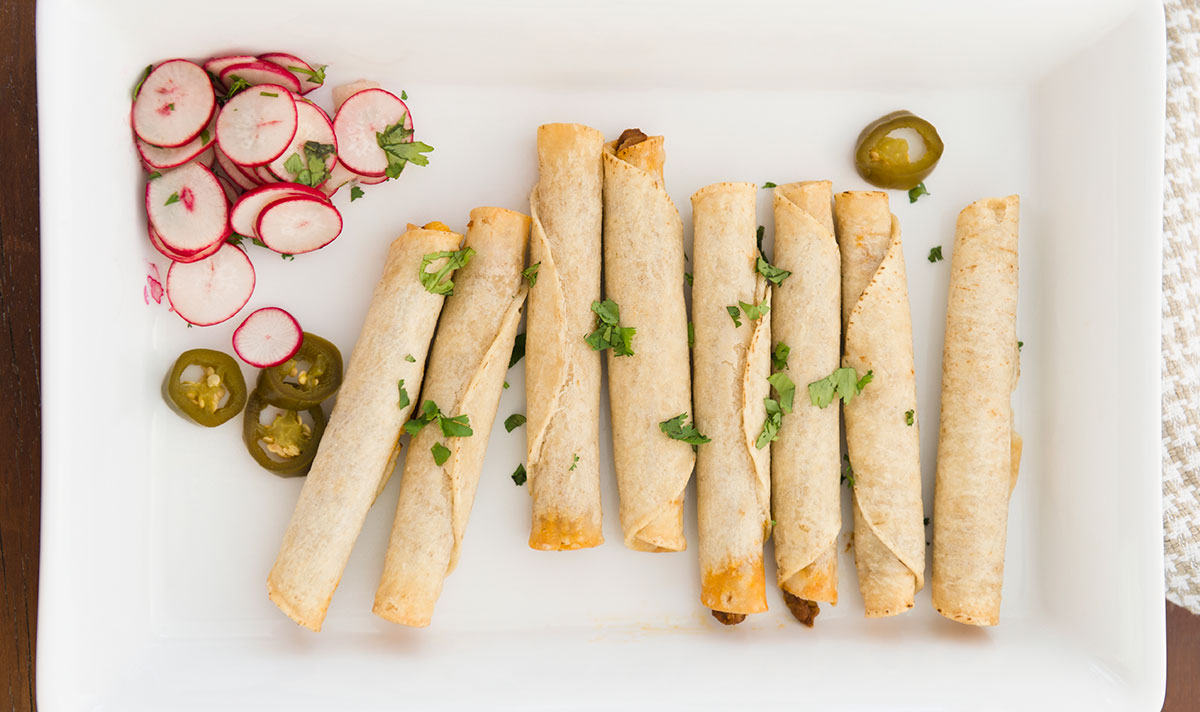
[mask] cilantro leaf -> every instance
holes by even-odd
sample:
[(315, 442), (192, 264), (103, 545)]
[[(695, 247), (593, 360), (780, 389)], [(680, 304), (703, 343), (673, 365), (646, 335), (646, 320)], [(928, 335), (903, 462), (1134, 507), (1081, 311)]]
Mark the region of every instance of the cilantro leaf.
[(526, 422), (526, 416), (519, 413), (514, 413), (504, 420), (504, 426), (507, 432), (511, 433), (512, 431)]
[(853, 470), (852, 469), (848, 454), (844, 454), (843, 459), (844, 463), (843, 467), (843, 471), (841, 475), (841, 482), (847, 483), (848, 487), (853, 488), (856, 484)]
[(776, 183), (770, 181), (766, 181), (762, 186), (763, 189), (773, 188), (777, 187)]
[(688, 321), (688, 342), (689, 348), (694, 348), (695, 343), (694, 326), (694, 322)]
[(768, 281), (777, 286), (782, 284), (792, 273), (789, 271), (773, 266), (769, 263), (760, 255), (756, 261), (756, 272), (764, 276)]
[(869, 371), (860, 380), (855, 369), (851, 368), (838, 368), (826, 377), (808, 384), (810, 402), (820, 408), (824, 408), (831, 404), (836, 397), (840, 396), (844, 403), (848, 403), (854, 396), (859, 394), (873, 378), (873, 371)]
[(422, 154), (434, 151), (433, 147), (422, 142), (412, 140), (413, 131), (404, 127), (406, 116), (397, 123), (387, 127), (384, 131), (376, 133), (377, 143), (387, 156), (388, 163), (385, 173), (389, 179), (398, 177), (408, 163), (412, 163), (423, 166), (428, 164), (428, 157)]
[[(472, 248), (468, 247), (457, 251), (443, 251), (424, 254), (418, 273), (422, 285), (431, 293), (449, 296), (453, 294), (454, 283), (450, 278), (450, 273), (459, 268), (466, 266), (475, 252)], [(435, 272), (427, 272), (426, 268), (433, 262), (444, 257), (447, 261)]]
[(776, 344), (771, 357), (772, 363), (772, 369), (776, 371), (781, 371), (789, 368), (787, 361), (790, 351), (790, 347), (785, 343), (781, 341)]
[(335, 147), (331, 144), (324, 144), (314, 141), (307, 141), (303, 148), (304, 158), (298, 153), (294, 153), (285, 161), (284, 168), (287, 172), (295, 176), (295, 182), (311, 187), (316, 187), (326, 181), (329, 176), (326, 161), (326, 157), (336, 154)]
[(782, 423), (783, 411), (778, 401), (770, 398), (764, 398), (764, 403), (767, 415), (760, 433), (755, 442), (755, 448), (761, 449), (771, 442), (778, 438), (778, 433)]
[(211, 139), (211, 135), (209, 131), (205, 128), (199, 134), (202, 144), (208, 144)]
[(440, 443), (435, 443), (431, 448), (431, 452), (433, 456), (435, 463), (440, 466), (444, 464), (451, 454), (450, 450)]
[(153, 180), (161, 177), (163, 175), (158, 171), (152, 171), (148, 176), (147, 180)]
[(711, 439), (699, 432), (696, 428), (694, 422), (690, 425), (685, 424), (688, 414), (685, 412), (659, 423), (660, 428), (670, 439), (683, 441), (692, 445), (693, 450), (697, 450), (697, 445), (711, 442)]
[(402, 90), (400, 99), (407, 102), (408, 96), (406, 90)]
[(914, 422), (915, 411), (912, 409), (905, 411), (905, 422), (907, 426), (913, 426)]
[(748, 304), (739, 300), (739, 304), (746, 316), (752, 320), (756, 320), (766, 315), (770, 309), (770, 305), (765, 301), (759, 304)]
[(765, 253), (763, 251), (763, 241), (765, 233), (765, 227), (762, 225), (758, 225), (756, 232), (756, 237), (757, 247), (760, 254), (765, 257)]
[(397, 384), (399, 395), (398, 407), (403, 408), (410, 405), (411, 401), (404, 386), (404, 379), (400, 379)]
[(243, 91), (251, 86), (245, 79), (237, 75), (230, 75), (232, 80), (224, 98), (226, 102), (234, 96)]
[(294, 261), (294, 255), (289, 253), (282, 253), (281, 258), (286, 261)]
[(364, 197), (364, 192), (360, 186), (354, 185), (350, 189), (351, 203), (358, 199)]
[(690, 272), (685, 272), (684, 275), (685, 280), (688, 284), (690, 286), (694, 285), (694, 275)]
[(308, 77), (307, 82), (318, 85), (323, 85), (325, 78), (325, 71), (328, 65), (320, 65), (316, 70), (311, 70), (303, 67), (293, 66), (285, 67), (290, 71), (302, 74)]
[(469, 415), (464, 413), (453, 417), (447, 417), (443, 415), (439, 415), (438, 420), (443, 434), (447, 437), (468, 437), (473, 435), (473, 430), (469, 424)]
[(178, 192), (174, 192), (169, 196), (164, 204), (166, 206), (171, 205), (180, 201), (180, 197)]
[(742, 326), (739, 316), (740, 313), (738, 307), (732, 305), (726, 307), (727, 312), (729, 313), (735, 325), (735, 328)]
[(619, 325), (619, 306), (614, 300), (606, 300), (602, 302), (593, 302), (591, 308), (597, 315), (596, 329), (584, 339), (593, 350), (601, 351), (612, 347), (615, 356), (633, 356), (632, 341), (637, 329), (633, 327), (623, 327)]
[(573, 460), (572, 464), (567, 471), (574, 471), (576, 468), (580, 458), (577, 454), (573, 454)]
[(231, 233), (229, 237), (226, 240), (227, 243), (236, 246), (241, 246), (245, 238), (237, 233)]
[(931, 248), (927, 259), (931, 263), (935, 263), (944, 259), (941, 246), (935, 246), (937, 247)]
[(511, 477), (515, 484), (515, 485), (520, 486), (524, 484), (527, 480), (527, 475), (523, 464), (519, 464)]
[(782, 372), (775, 372), (767, 379), (779, 395), (779, 404), (783, 413), (791, 413), (793, 409), (795, 391), (796, 387), (788, 375)]
[(514, 344), (512, 354), (510, 358), (509, 369), (522, 359), (525, 353), (526, 341), (526, 335), (523, 331), (514, 338)]
[(132, 92), (132, 99), (137, 100), (139, 96), (141, 88), (145, 81), (153, 70), (153, 65), (151, 64), (145, 67), (141, 76), (136, 83)]
[(415, 357), (411, 354), (406, 354), (405, 358), (406, 361), (412, 363), (416, 361)]
[(535, 286), (537, 281), (539, 268), (540, 268), (540, 262), (538, 262), (525, 269), (521, 273), (526, 280), (531, 288)]
[(1023, 341), (1018, 341), (1017, 343), (1018, 349), (1019, 352), (1023, 347), (1024, 343)]
[(921, 195), (931, 195), (925, 186), (923, 182), (922, 182), (917, 185), (908, 191), (908, 195), (910, 203), (915, 203)]

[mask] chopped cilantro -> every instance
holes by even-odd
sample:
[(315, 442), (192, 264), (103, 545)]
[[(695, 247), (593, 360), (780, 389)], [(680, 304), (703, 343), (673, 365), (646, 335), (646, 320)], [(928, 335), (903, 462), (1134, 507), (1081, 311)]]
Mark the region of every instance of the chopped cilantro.
[(763, 189), (773, 188), (777, 187), (776, 183), (770, 181), (766, 181), (762, 186)]
[(854, 396), (860, 393), (863, 389), (873, 378), (873, 371), (869, 371), (860, 380), (855, 369), (851, 368), (838, 368), (829, 376), (808, 384), (810, 402), (820, 408), (824, 408), (831, 404), (836, 397), (840, 396), (844, 403), (848, 403)]
[(364, 192), (360, 186), (354, 185), (350, 189), (351, 203), (358, 199), (364, 197)]
[(523, 331), (515, 336), (513, 350), (510, 358), (509, 369), (522, 359), (525, 353), (526, 339), (526, 335)]
[(504, 426), (507, 432), (511, 433), (512, 431), (526, 422), (526, 416), (518, 413), (514, 413), (507, 418), (504, 422)]
[(584, 339), (593, 350), (601, 351), (612, 347), (615, 356), (633, 356), (632, 341), (637, 329), (633, 327), (623, 327), (619, 325), (619, 306), (612, 300), (605, 300), (601, 302), (592, 302), (591, 310), (597, 314), (596, 329)]
[(793, 409), (795, 391), (796, 387), (788, 375), (782, 372), (776, 372), (767, 378), (779, 396), (779, 405), (784, 414), (791, 413)]
[(377, 143), (384, 150), (388, 162), (385, 173), (389, 179), (398, 177), (408, 163), (412, 163), (423, 166), (428, 164), (428, 157), (422, 154), (434, 151), (433, 147), (422, 142), (412, 140), (413, 131), (404, 127), (406, 116), (397, 123), (387, 127), (384, 131), (376, 133)]
[(169, 196), (164, 204), (166, 206), (171, 205), (180, 201), (180, 197), (178, 192), (174, 192)]
[(519, 464), (511, 477), (515, 484), (515, 485), (520, 486), (524, 484), (527, 480), (527, 475), (523, 464)]
[(684, 277), (689, 286), (694, 285), (694, 278), (692, 272), (685, 272)]
[(792, 273), (789, 271), (773, 266), (769, 263), (760, 255), (756, 260), (756, 272), (764, 276), (768, 281), (777, 286), (782, 284)]
[(538, 262), (521, 271), (522, 276), (526, 279), (531, 288), (535, 286), (537, 281), (539, 268), (540, 268), (540, 262)]
[[(453, 294), (454, 283), (450, 277), (450, 273), (459, 268), (466, 266), (475, 252), (472, 248), (468, 247), (457, 251), (443, 251), (425, 254), (422, 259), (418, 274), (422, 285), (431, 293), (449, 296)], [(435, 272), (427, 272), (426, 268), (433, 262), (444, 258), (448, 260)]]
[(922, 182), (908, 191), (908, 195), (910, 203), (915, 203), (920, 196), (925, 195), (931, 195), (925, 186), (923, 182)]
[(136, 83), (131, 94), (134, 100), (138, 99), (142, 85), (153, 69), (153, 65), (151, 64), (145, 67), (141, 76)]
[(414, 362), (416, 361), (415, 357), (411, 354), (407, 354), (404, 359), (408, 362)]
[(690, 425), (685, 424), (688, 414), (685, 412), (659, 423), (659, 427), (669, 438), (692, 444), (693, 450), (697, 450), (697, 445), (711, 442), (710, 438), (700, 433), (696, 428), (694, 422)]
[(906, 425), (911, 426), (914, 424), (915, 411), (911, 409), (905, 412), (905, 421)]
[(280, 94), (276, 93), (263, 91), (260, 91), (260, 95), (267, 97), (278, 98)]
[(400, 379), (397, 384), (399, 395), (398, 407), (401, 408), (407, 407), (411, 402), (409, 395), (408, 395), (404, 386), (404, 379)]
[(323, 65), (314, 70), (311, 70), (303, 67), (293, 66), (285, 67), (290, 71), (302, 74), (308, 77), (307, 82), (318, 85), (324, 85), (326, 65)]
[(572, 464), (567, 471), (574, 471), (576, 468), (580, 458), (577, 454), (573, 454), (573, 460)]
[(931, 263), (935, 263), (944, 259), (941, 246), (935, 246), (937, 247), (931, 248), (927, 259)]
[(785, 342), (778, 342), (775, 347), (772, 354), (772, 369), (776, 371), (780, 371), (788, 369), (788, 357), (790, 352), (790, 348)]
[(451, 452), (450, 450), (440, 443), (435, 443), (430, 449), (436, 464), (440, 466), (444, 464), (450, 456)]
[(726, 307), (726, 309), (735, 324), (735, 328), (741, 326), (741, 321), (739, 317), (740, 312), (737, 306), (730, 305)]

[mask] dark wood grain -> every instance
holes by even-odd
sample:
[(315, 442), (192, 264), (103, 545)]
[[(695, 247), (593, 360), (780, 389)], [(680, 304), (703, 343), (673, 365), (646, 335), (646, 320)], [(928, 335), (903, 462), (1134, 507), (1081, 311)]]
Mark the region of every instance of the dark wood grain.
[[(35, 710), (34, 679), (40, 499), (39, 298), (39, 240), (34, 15), (34, 0), (0, 0), (0, 143), (4, 158), (0, 172), (0, 396), (0, 548), (0, 700), (4, 701), (1, 711), (25, 712)], [(1168, 651), (1168, 688), (1164, 712), (1190, 712), (1200, 709), (1200, 617), (1167, 603)]]
[(0, 392), (0, 547), (0, 682), (0, 696), (8, 698), (4, 710), (24, 711), (35, 709), (34, 673), (40, 508), (39, 290), (39, 241), (36, 84), (35, 79), (34, 0), (0, 0), (0, 144), (4, 157), (0, 171)]

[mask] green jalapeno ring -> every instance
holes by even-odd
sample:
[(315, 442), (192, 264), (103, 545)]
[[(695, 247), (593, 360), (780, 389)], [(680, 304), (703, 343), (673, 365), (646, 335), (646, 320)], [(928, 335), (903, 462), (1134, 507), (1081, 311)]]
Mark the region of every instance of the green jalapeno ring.
[[(216, 427), (233, 418), (245, 406), (247, 395), (246, 384), (239, 365), (230, 355), (210, 349), (192, 349), (181, 353), (164, 379), (162, 390), (166, 401), (180, 415), (197, 424), (206, 427)], [(199, 381), (182, 381), (183, 373), (191, 366), (201, 367), (204, 371)], [(220, 405), (220, 400), (225, 400), (225, 405)]]
[[(907, 190), (922, 182), (934, 170), (944, 150), (944, 145), (934, 126), (927, 121), (907, 111), (896, 111), (879, 118), (863, 129), (858, 138), (855, 149), (855, 167), (861, 177), (869, 183), (880, 188)], [(919, 135), (925, 144), (925, 154), (915, 161), (909, 161), (906, 151), (901, 159), (893, 154), (900, 143), (907, 147), (907, 141), (890, 138), (889, 134), (900, 129), (911, 129)]]
[[(285, 477), (299, 476), (306, 474), (315, 456), (326, 425), (326, 416), (319, 405), (304, 410), (280, 409), (282, 411), (269, 426), (260, 423), (261, 412), (270, 405), (256, 389), (247, 400), (243, 423), (243, 441), (250, 454), (259, 465), (273, 474)], [(313, 421), (311, 426), (304, 424), (299, 418), (300, 411), (307, 412)], [(284, 459), (273, 459), (262, 445), (273, 446), (275, 454)], [(295, 454), (285, 455), (291, 449), (295, 450)]]
[[(292, 358), (280, 365), (262, 369), (259, 374), (256, 387), (263, 400), (276, 407), (289, 410), (304, 410), (317, 405), (335, 394), (342, 383), (343, 363), (341, 354), (337, 346), (327, 340), (305, 331), (300, 348)], [(298, 362), (306, 362), (310, 365), (307, 370), (293, 374)], [(295, 383), (287, 381), (290, 376), (300, 379)]]

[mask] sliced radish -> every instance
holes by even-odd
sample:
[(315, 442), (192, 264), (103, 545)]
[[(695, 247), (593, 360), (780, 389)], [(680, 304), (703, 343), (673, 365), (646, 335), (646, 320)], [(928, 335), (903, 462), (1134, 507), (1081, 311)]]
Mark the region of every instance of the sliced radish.
[(267, 185), (281, 182), (280, 178), (272, 173), (266, 166), (259, 166), (252, 169), (260, 183), (260, 184)]
[(319, 73), (313, 66), (296, 56), (284, 53), (270, 53), (259, 56), (260, 60), (274, 64), (290, 72), (299, 81), (302, 88), (301, 94), (306, 94), (323, 85), (323, 81), (316, 81), (314, 76)]
[(224, 242), (215, 253), (206, 259), (191, 263), (174, 262), (168, 270), (166, 282), (166, 293), (174, 311), (191, 324), (205, 326), (221, 323), (234, 316), (249, 300), (255, 285), (255, 271), (244, 251), (233, 245)]
[(203, 68), (209, 73), (219, 80), (222, 71), (228, 67), (237, 64), (243, 64), (256, 61), (258, 58), (254, 56), (244, 55), (232, 55), (212, 58), (204, 63)]
[(148, 231), (151, 244), (158, 252), (173, 261), (187, 263), (195, 262), (206, 258), (214, 254), (222, 245), (224, 241), (215, 243), (209, 247), (194, 254), (188, 255), (178, 253), (172, 250), (163, 243), (162, 239), (155, 230), (153, 226), (149, 224)]
[(330, 171), (336, 162), (337, 144), (332, 123), (323, 110), (306, 100), (298, 100), (296, 104), (298, 116), (298, 127), (294, 137), (287, 149), (266, 167), (271, 173), (285, 181), (295, 181), (298, 174), (288, 171), (285, 164), (294, 155), (299, 155), (302, 164), (307, 165), (306, 143), (311, 142), (332, 147), (332, 152), (325, 157), (325, 170)]
[(218, 147), (214, 147), (216, 161), (226, 175), (231, 180), (244, 190), (251, 190), (259, 186), (257, 181), (252, 179), (238, 166), (221, 151)]
[(131, 121), (135, 135), (151, 145), (167, 148), (180, 147), (194, 140), (209, 122), (216, 107), (215, 96), (211, 82), (201, 67), (187, 60), (175, 59), (160, 64), (148, 75), (142, 84), (133, 105)]
[(246, 169), (233, 162), (233, 158), (225, 155), (220, 146), (214, 146), (217, 157), (217, 163), (228, 177), (235, 182), (243, 190), (251, 191), (258, 187), (258, 180), (253, 178), (246, 173)]
[(233, 349), (238, 356), (249, 365), (261, 368), (273, 367), (283, 363), (294, 356), (300, 348), (303, 337), (303, 333), (299, 324), (293, 316), (284, 310), (276, 307), (259, 308), (247, 316), (234, 332), (232, 338)]
[(330, 172), (330, 177), (318, 188), (327, 196), (332, 196), (342, 187), (348, 184), (353, 183), (364, 185), (373, 185), (385, 182), (387, 179), (386, 175), (379, 177), (373, 177), (363, 176), (353, 172), (346, 168), (344, 163), (339, 161)]
[(381, 89), (368, 89), (356, 93), (344, 101), (334, 118), (334, 126), (339, 148), (339, 159), (352, 171), (368, 177), (384, 176), (388, 165), (387, 155), (379, 145), (377, 134), (402, 121), (406, 129), (412, 129), (413, 125), (410, 113), (405, 103), (393, 94)]
[(231, 65), (223, 69), (219, 76), (222, 83), (227, 88), (233, 85), (234, 77), (241, 78), (252, 86), (278, 85), (286, 87), (291, 91), (298, 94), (302, 91), (300, 81), (289, 71), (273, 63), (255, 60), (251, 62)]
[(342, 219), (339, 211), (323, 198), (293, 197), (270, 203), (259, 215), (255, 228), (260, 240), (270, 249), (285, 254), (297, 254), (309, 252), (322, 248), (334, 240), (342, 231)]
[(225, 239), (229, 235), (228, 206), (222, 187), (211, 170), (199, 163), (193, 162), (166, 172), (147, 183), (145, 202), (150, 223), (170, 250), (183, 255), (193, 255)]
[(257, 237), (256, 224), (260, 213), (269, 204), (286, 198), (303, 197), (325, 200), (324, 194), (317, 190), (303, 185), (287, 183), (280, 183), (262, 186), (243, 194), (237, 201), (230, 212), (230, 224), (233, 231), (244, 236)]
[(332, 93), (335, 114), (340, 109), (342, 104), (351, 96), (359, 92), (369, 89), (380, 88), (381, 84), (372, 80), (360, 79), (349, 83), (333, 88)]
[(230, 179), (223, 175), (216, 175), (217, 178), (225, 194), (227, 200), (230, 205), (236, 202), (241, 193), (240, 188)]
[(194, 159), (206, 150), (215, 139), (216, 113), (196, 138), (182, 146), (174, 148), (164, 148), (150, 144), (135, 135), (135, 144), (144, 165), (154, 170), (165, 170), (177, 167)]
[(216, 128), (218, 145), (230, 159), (243, 166), (258, 166), (268, 164), (286, 150), (295, 134), (298, 122), (296, 104), (290, 91), (279, 85), (264, 84), (242, 92), (233, 97), (220, 111)]

